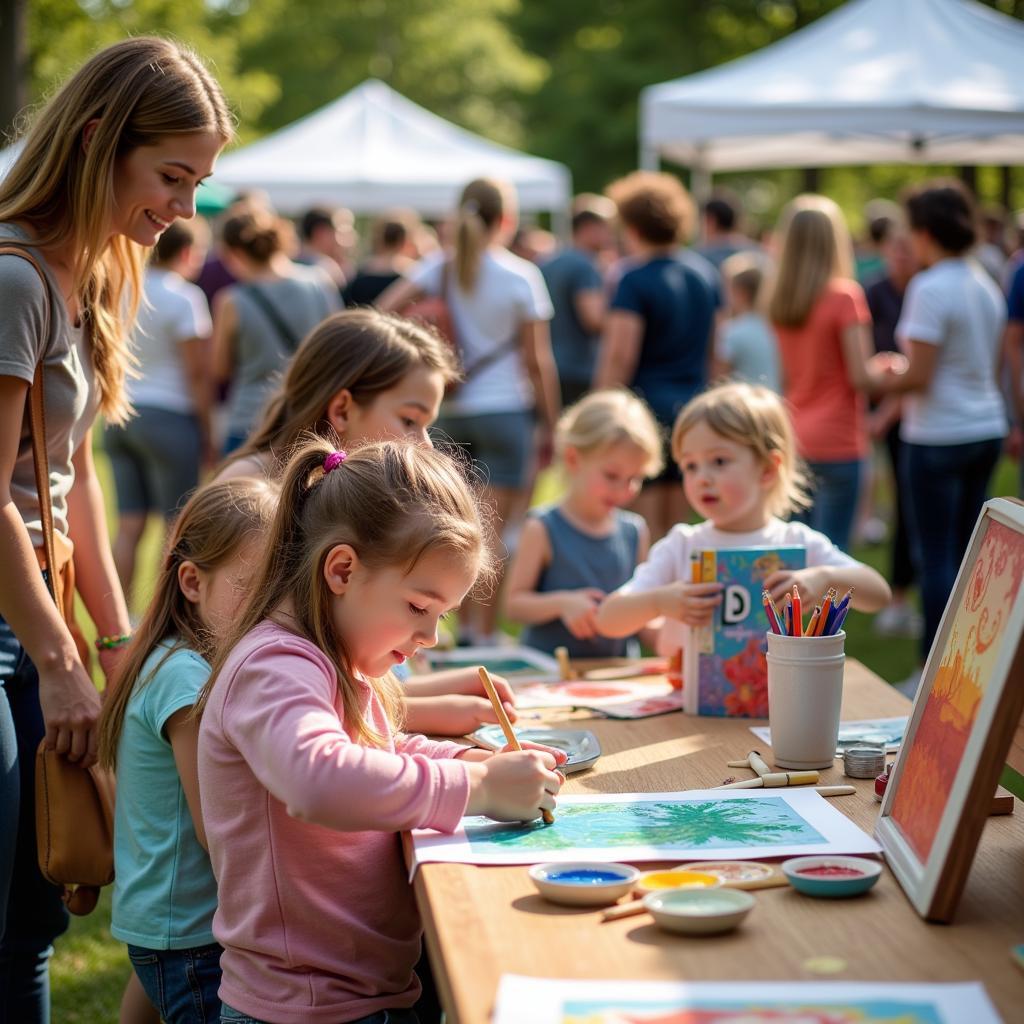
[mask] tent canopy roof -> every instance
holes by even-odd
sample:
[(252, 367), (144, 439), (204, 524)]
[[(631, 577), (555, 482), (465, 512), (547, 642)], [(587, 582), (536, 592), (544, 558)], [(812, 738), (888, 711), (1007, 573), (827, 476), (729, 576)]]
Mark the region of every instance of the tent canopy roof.
[(729, 64), (645, 89), (641, 97), (641, 146), (684, 164), (700, 164), (711, 170), (882, 162), (1010, 163), (1024, 158), (1024, 76), (1020, 73), (1024, 42), (1024, 23), (969, 0), (854, 0), (781, 41)]
[(280, 211), (293, 214), (317, 203), (341, 204), (361, 213), (378, 213), (397, 206), (413, 207), (426, 216), (443, 216), (455, 207), (460, 189), (475, 177), (490, 176), (515, 184), (521, 208), (529, 211), (567, 208), (571, 195), (570, 175), (564, 165), (520, 153), (475, 135), (412, 103), (381, 81), (370, 79), (330, 104), (259, 141), (223, 157), (216, 170), (216, 180), (236, 188), (264, 188)]

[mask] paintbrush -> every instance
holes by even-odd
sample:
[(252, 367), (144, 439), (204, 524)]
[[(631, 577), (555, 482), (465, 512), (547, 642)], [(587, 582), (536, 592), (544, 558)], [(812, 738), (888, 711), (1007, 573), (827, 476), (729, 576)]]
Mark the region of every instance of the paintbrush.
[[(523, 749), (514, 731), (488, 672), (484, 666), (479, 666), (478, 671), (481, 682), (492, 704), (498, 723), (502, 729), (508, 744), (515, 752)], [(541, 813), (544, 824), (553, 824), (554, 816), (550, 810), (542, 809)]]

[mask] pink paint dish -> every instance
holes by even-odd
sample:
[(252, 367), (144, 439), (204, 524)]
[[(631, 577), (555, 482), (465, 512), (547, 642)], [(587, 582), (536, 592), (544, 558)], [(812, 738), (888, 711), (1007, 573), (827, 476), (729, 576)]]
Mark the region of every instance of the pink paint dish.
[(876, 883), (882, 872), (881, 862), (864, 858), (843, 856), (813, 856), (792, 858), (782, 863), (781, 869), (793, 888), (806, 895), (821, 898), (843, 898), (859, 895), (866, 892)]

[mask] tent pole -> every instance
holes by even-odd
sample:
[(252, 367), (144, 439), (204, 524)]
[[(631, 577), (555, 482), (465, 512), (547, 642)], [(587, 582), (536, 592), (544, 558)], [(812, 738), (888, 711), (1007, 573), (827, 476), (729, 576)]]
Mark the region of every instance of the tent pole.
[(690, 168), (690, 190), (694, 198), (698, 203), (702, 203), (710, 197), (712, 185), (712, 172), (705, 163), (699, 161), (692, 164)]
[(658, 171), (660, 167), (659, 153), (656, 148), (648, 146), (642, 141), (639, 150), (639, 168), (648, 171)]

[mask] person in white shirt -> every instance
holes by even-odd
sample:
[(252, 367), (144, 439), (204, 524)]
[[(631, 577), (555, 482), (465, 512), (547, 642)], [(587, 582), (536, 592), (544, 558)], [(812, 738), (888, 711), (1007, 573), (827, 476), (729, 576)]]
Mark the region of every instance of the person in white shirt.
[(807, 610), (821, 604), (829, 588), (853, 589), (852, 607), (873, 612), (888, 603), (892, 594), (881, 574), (839, 550), (824, 535), (799, 522), (784, 522), (782, 517), (806, 504), (806, 482), (797, 460), (792, 426), (779, 396), (768, 388), (735, 382), (715, 386), (689, 402), (679, 414), (672, 433), (671, 452), (682, 473), (687, 502), (705, 520), (697, 525), (678, 523), (651, 550), (647, 561), (638, 566), (631, 579), (603, 601), (597, 615), (598, 632), (609, 637), (627, 636), (664, 617), (658, 652), (673, 657), (681, 653), (684, 626), (708, 625), (721, 601), (722, 583), (691, 583), (690, 555), (698, 550), (748, 547), (804, 546), (807, 566), (799, 570), (779, 570), (767, 576), (763, 584), (777, 602), (796, 587)]
[(968, 255), (977, 238), (973, 200), (959, 181), (941, 181), (922, 187), (908, 198), (906, 206), (915, 259), (924, 269), (908, 285), (896, 334), (902, 353), (878, 353), (869, 365), (876, 392), (905, 395), (901, 425), (903, 485), (907, 503), (908, 529), (920, 584), (925, 621), (922, 639), (922, 661), (930, 649), (1008, 431), (1006, 412), (998, 381), (1001, 340), (1006, 320), (1005, 298), (983, 268)]
[(118, 507), (118, 529), (111, 549), (125, 596), (130, 600), (138, 545), (151, 512), (170, 520), (198, 484), (200, 468), (210, 457), (210, 395), (209, 350), (212, 322), (204, 293), (189, 281), (202, 266), (210, 235), (202, 222), (175, 221), (159, 236), (144, 279), (144, 299), (132, 339), (140, 376), (126, 381), (126, 391), (137, 415), (120, 427), (108, 426), (103, 437), (115, 479)]
[[(423, 296), (441, 296), (447, 305), (464, 379), (455, 393), (450, 388), (434, 438), (455, 443), (472, 459), (484, 478), (484, 498), (495, 511), (498, 541), (503, 528), (511, 534), (525, 513), (535, 462), (549, 462), (554, 428), (560, 408), (558, 375), (551, 349), (549, 323), (554, 311), (540, 269), (506, 250), (505, 243), (514, 233), (517, 221), (515, 196), (509, 185), (480, 178), (464, 187), (456, 216), (454, 253), (432, 253), (379, 297), (376, 306), (383, 311), (402, 311)], [(470, 600), (460, 616), (460, 637), (475, 643), (492, 643), (497, 617), (496, 604)]]

